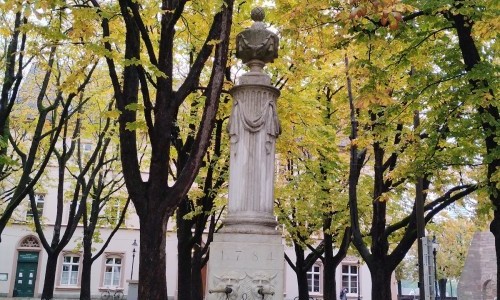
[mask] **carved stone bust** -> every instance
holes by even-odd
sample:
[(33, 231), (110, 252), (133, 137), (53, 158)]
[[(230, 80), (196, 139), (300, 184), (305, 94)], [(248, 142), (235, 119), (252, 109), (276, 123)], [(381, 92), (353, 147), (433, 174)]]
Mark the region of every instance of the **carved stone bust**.
[(273, 62), (278, 56), (279, 39), (276, 34), (268, 30), (263, 22), (265, 15), (264, 10), (260, 7), (255, 7), (251, 13), (251, 17), (254, 22), (252, 26), (238, 34), (236, 38), (236, 46), (237, 44), (236, 56), (246, 63), (252, 60), (257, 60), (264, 63)]

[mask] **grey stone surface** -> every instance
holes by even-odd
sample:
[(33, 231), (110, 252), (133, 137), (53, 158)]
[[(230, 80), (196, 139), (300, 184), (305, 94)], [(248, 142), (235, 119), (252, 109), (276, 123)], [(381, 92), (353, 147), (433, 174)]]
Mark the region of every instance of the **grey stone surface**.
[(490, 232), (478, 232), (474, 234), (466, 259), (465, 265), (460, 278), (458, 286), (458, 300), (493, 300), (496, 294), (497, 287), (496, 280), (496, 274), (497, 274), (494, 237)]
[(128, 290), (127, 300), (137, 300), (138, 298), (138, 280), (128, 280), (129, 287)]
[[(259, 295), (259, 288), (270, 293), (263, 296), (265, 300), (283, 299), (283, 281), (284, 271), (283, 252), (284, 250), (281, 241), (281, 236), (233, 233), (225, 233), (215, 235), (215, 239), (210, 246), (209, 277), (207, 283), (209, 293), (207, 299), (212, 300), (238, 299), (258, 300), (262, 299), (262, 295)], [(222, 292), (226, 287), (230, 287), (233, 291), (227, 296)]]
[(237, 49), (236, 56), (246, 63), (252, 60), (258, 60), (266, 63), (274, 61), (274, 59), (278, 57), (278, 52), (279, 40), (276, 34), (266, 29), (266, 25), (262, 22), (265, 15), (262, 8), (253, 8), (251, 16), (254, 22), (251, 28), (245, 30), (237, 35), (236, 40)]
[[(262, 28), (264, 24), (258, 24), (264, 18), (263, 9), (257, 8), (251, 12), (255, 22), (252, 27), (239, 34), (237, 38), (240, 50), (244, 49), (237, 55), (244, 60), (248, 60), (250, 71), (240, 77), (239, 83), (230, 92), (233, 97), (233, 105), (228, 127), (230, 139), (230, 150), (229, 195), (228, 214), (224, 221), (222, 232), (242, 233), (279, 234), (275, 229), (277, 223), (273, 214), (275, 165), (275, 147), (276, 139), (280, 133), (280, 126), (276, 107), (279, 90), (270, 85), (270, 77), (261, 71), (265, 64), (272, 59), (268, 55), (272, 52), (273, 59), (277, 54), (277, 50), (267, 51), (268, 40), (272, 35), (276, 38), (273, 43), (277, 47), (277, 37), (272, 33)], [(266, 50), (260, 51), (263, 46)]]
[(272, 86), (258, 85), (239, 85), (233, 88), (231, 92), (234, 98), (233, 107), (228, 128), (231, 145), (230, 161), (229, 194), (228, 214), (224, 222), (223, 232), (255, 233), (268, 234), (279, 234), (275, 229), (277, 223), (273, 214), (275, 159), (275, 141), (280, 132), (280, 126), (276, 111), (276, 99), (279, 93)]
[(277, 57), (278, 39), (275, 34), (267, 30), (262, 22), (265, 12), (260, 8), (252, 10), (252, 19), (255, 21), (251, 28), (244, 31), (237, 36), (237, 57), (242, 59), (250, 68), (249, 72), (240, 77), (238, 84), (230, 92), (233, 97), (233, 105), (228, 127), (230, 139), (230, 160), (228, 216), (223, 220), (224, 228), (214, 235), (214, 239), (210, 246), (210, 258), (208, 264), (207, 289), (206, 300), (282, 300), (284, 285), (284, 248), (282, 244), (280, 232), (276, 230), (277, 222), (273, 214), (275, 165), (275, 142), (281, 130), (276, 107), (279, 91), (270, 84), (270, 78), (262, 70), (266, 63), (272, 61)]

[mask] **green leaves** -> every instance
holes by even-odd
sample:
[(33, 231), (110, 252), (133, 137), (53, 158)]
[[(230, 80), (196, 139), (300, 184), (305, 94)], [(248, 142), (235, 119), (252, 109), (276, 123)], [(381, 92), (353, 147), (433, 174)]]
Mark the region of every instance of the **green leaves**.
[(125, 128), (130, 131), (143, 130), (147, 130), (147, 126), (146, 122), (142, 120), (137, 120), (139, 121), (131, 122), (127, 123)]
[[(284, 133), (278, 143), (279, 157), (294, 166), (287, 173), (279, 175), (277, 191), (279, 214), (292, 239), (318, 232), (321, 212), (336, 211), (340, 220), (348, 220), (347, 193), (349, 185), (356, 187), (356, 199), (348, 203), (351, 207), (356, 204), (355, 217), (359, 223), (360, 242), (365, 244), (358, 249), (371, 259), (394, 260), (395, 264), (403, 258), (399, 253), (391, 253), (395, 246), (414, 229), (402, 226), (386, 235), (383, 228), (390, 228), (407, 219), (412, 211), (415, 194), (414, 185), (418, 176), (430, 181), (426, 191), (428, 203), (454, 186), (466, 183), (483, 184), (485, 180), (485, 165), (493, 156), (485, 155), (484, 136), (476, 110), (479, 104), (489, 108), (493, 100), (488, 89), (477, 88), (471, 93), (470, 82), (488, 81), (488, 87), (497, 90), (496, 68), (493, 63), (498, 44), (485, 28), (495, 28), (494, 5), (483, 1), (474, 1), (456, 10), (454, 1), (368, 1), (360, 0), (337, 3), (317, 0), (313, 5), (287, 0), (277, 1), (276, 23), (282, 36), (282, 51), (273, 71), (278, 85), (285, 80), (279, 104)], [(466, 74), (460, 46), (453, 25), (447, 17), (449, 12), (465, 14), (479, 24), (476, 38), (484, 60)], [(350, 145), (360, 151), (366, 150), (366, 160), (358, 163), (362, 169), (358, 180), (347, 183)], [(354, 110), (350, 110), (346, 84), (346, 75), (351, 82)], [(490, 125), (499, 123), (493, 116), (484, 116)], [(357, 126), (356, 138), (350, 138), (353, 123)], [(456, 205), (468, 206), (472, 202), (461, 200)], [(349, 66), (344, 65), (344, 57), (349, 61)], [(487, 21), (480, 16), (491, 16)], [(474, 194), (471, 199), (481, 198)], [(407, 242), (401, 249), (409, 247)]]

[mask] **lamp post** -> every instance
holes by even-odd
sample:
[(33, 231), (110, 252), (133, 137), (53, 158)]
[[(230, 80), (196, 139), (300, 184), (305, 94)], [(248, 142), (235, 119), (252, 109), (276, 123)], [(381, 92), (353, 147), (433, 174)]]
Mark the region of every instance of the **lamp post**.
[(136, 249), (135, 247), (139, 246), (138, 245), (136, 241), (136, 239), (134, 239), (134, 241), (132, 245), (134, 247), (132, 253), (132, 262), (131, 273), (130, 280), (132, 280), (133, 276), (134, 265)]
[[(439, 245), (437, 241), (435, 236), (434, 235), (432, 240), (433, 254), (434, 265), (435, 279), (435, 299), (438, 299), (437, 294), (438, 296), (438, 287), (437, 268), (437, 262), (436, 264), (437, 250)], [(440, 294), (439, 300), (440, 299), (442, 298)]]
[[(418, 259), (419, 279), (418, 283), (419, 287), (419, 299), (426, 299), (426, 289), (424, 285), (425, 280), (424, 267), (424, 255), (423, 240), (425, 237), (425, 229), (424, 204), (425, 200), (423, 196), (424, 194), (424, 189), (423, 178), (421, 177), (417, 179), (416, 190), (415, 208), (416, 216), (417, 233), (418, 245)], [(419, 126), (419, 121), (418, 114), (415, 114), (415, 127)]]
[(358, 260), (357, 263), (358, 270), (357, 283), (357, 290), (358, 298), (356, 299), (361, 300), (360, 295), (361, 291), (360, 286), (360, 278), (361, 274), (360, 269), (360, 260)]

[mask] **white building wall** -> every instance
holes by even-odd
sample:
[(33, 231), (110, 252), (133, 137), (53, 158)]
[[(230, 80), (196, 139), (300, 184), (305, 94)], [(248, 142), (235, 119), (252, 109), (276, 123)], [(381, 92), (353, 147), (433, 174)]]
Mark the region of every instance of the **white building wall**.
[[(285, 270), (285, 285), (284, 289), (285, 291), (284, 300), (294, 300), (298, 295), (298, 291), (296, 275), (290, 266), (285, 262), (286, 265)], [(359, 285), (361, 289), (360, 292), (360, 299), (367, 300), (371, 300), (371, 281), (369, 269), (366, 265), (360, 263), (360, 274)], [(337, 293), (340, 293), (342, 284), (342, 273), (341, 269), (343, 264), (353, 265), (358, 266), (358, 258), (354, 257), (348, 257), (336, 268), (336, 287)], [(285, 252), (292, 261), (295, 262), (295, 253), (293, 248), (289, 247), (285, 247)], [(310, 297), (322, 299), (323, 293), (323, 285), (322, 278), (321, 276), (320, 293), (310, 293)], [(348, 299), (358, 299), (357, 294), (348, 295)], [(323, 268), (320, 260), (316, 263), (321, 266), (320, 271), (323, 276)]]
[[(135, 238), (139, 243), (139, 229), (120, 229), (115, 235), (113, 239), (101, 257), (94, 262), (92, 269), (92, 294), (97, 297), (105, 289), (102, 284), (104, 274), (105, 254), (122, 254), (122, 263), (121, 286), (126, 296), (128, 292), (128, 283), (130, 279), (132, 268), (132, 244)], [(14, 225), (6, 228), (0, 244), (0, 273), (8, 273), (8, 281), (0, 281), (0, 296), (11, 296), (14, 287), (15, 273), (17, 264), (18, 246), (22, 239), (30, 235), (36, 235), (30, 228), (24, 225)], [(177, 240), (175, 232), (170, 231), (167, 235), (167, 260), (166, 269), (168, 294), (176, 300), (177, 288)], [(284, 299), (291, 300), (298, 296), (298, 291), (295, 274), (285, 261), (285, 270)], [(61, 276), (60, 272), (62, 256), (60, 256), (58, 264), (58, 271), (56, 275), (56, 286), (54, 292), (56, 298), (75, 298), (79, 296), (79, 288), (65, 288), (59, 284)], [(371, 281), (368, 267), (362, 264), (360, 268), (360, 279), (359, 283), (361, 290), (360, 298), (364, 300), (371, 300)], [(47, 253), (41, 248), (33, 251), (40, 251), (38, 273), (36, 281), (35, 297), (41, 295), (43, 288), (45, 267), (47, 259)], [(81, 228), (77, 228), (74, 237), (65, 250), (78, 250), (77, 245), (81, 236)], [(139, 247), (136, 247), (133, 280), (138, 280), (139, 262)], [(341, 265), (337, 268), (336, 277), (338, 294), (340, 291), (342, 282)], [(293, 249), (285, 246), (285, 250), (293, 262), (295, 258)], [(111, 229), (100, 229), (102, 239), (109, 235)], [(345, 260), (347, 264), (357, 265), (357, 258), (352, 257)], [(320, 293), (311, 293), (312, 297), (321, 299), (323, 286)], [(93, 245), (96, 250), (101, 248), (102, 242)], [(350, 295), (349, 299), (357, 299), (357, 295)], [(52, 227), (48, 226), (46, 231), (51, 232)], [(397, 299), (395, 294), (392, 299)], [(392, 290), (396, 291), (395, 285)]]
[[(42, 293), (47, 259), (47, 255), (40, 241), (39, 248), (18, 248), (21, 241), (29, 236), (35, 236), (38, 241), (40, 240), (34, 229), (34, 225), (26, 223), (26, 213), (29, 208), (29, 201), (25, 198), (13, 215), (12, 222), (4, 230), (0, 247), (0, 274), (7, 274), (7, 281), (0, 280), (0, 296), (13, 296), (19, 251), (30, 251), (39, 252), (37, 274), (35, 280), (35, 297), (39, 297)], [(128, 287), (127, 280), (129, 280), (132, 268), (132, 244), (135, 239), (139, 242), (139, 222), (132, 203), (130, 203), (127, 218), (123, 229), (118, 230), (105, 251), (92, 265), (92, 280), (91, 284), (92, 294), (99, 297), (103, 289), (104, 267), (107, 254), (118, 254), (122, 259), (120, 286), (126, 295)], [(54, 296), (58, 298), (66, 298), (79, 297), (81, 277), (82, 263), (84, 257), (80, 256), (78, 283), (74, 288), (60, 285), (63, 253), (72, 252), (83, 254), (80, 244), (83, 236), (82, 232), (83, 227), (79, 225), (69, 243), (58, 258)], [(47, 241), (51, 243), (57, 210), (57, 191), (56, 184), (53, 180), (45, 179), (35, 193), (45, 194), (42, 219), (43, 226)], [(93, 244), (94, 254), (99, 251), (112, 230), (111, 226), (104, 228), (98, 228), (102, 242)], [(65, 199), (61, 235), (63, 235), (68, 220), (69, 208), (69, 198)], [(139, 247), (136, 247), (136, 253), (134, 265), (134, 279), (138, 279), (138, 255)], [(50, 168), (50, 171), (55, 172), (55, 168)]]
[[(94, 262), (92, 270), (92, 294), (98, 297), (104, 289), (103, 282), (105, 259), (106, 254), (120, 254), (122, 258), (122, 266), (120, 288), (123, 288), (124, 294), (128, 294), (128, 281), (131, 275), (133, 242), (135, 239), (139, 244), (139, 220), (131, 202), (125, 223), (125, 228), (118, 230), (111, 242), (101, 257)], [(31, 226), (19, 223), (12, 223), (4, 231), (0, 245), (0, 274), (8, 274), (7, 281), (0, 281), (0, 296), (12, 296), (14, 285), (18, 253), (18, 246), (22, 239), (31, 235), (38, 237)], [(177, 292), (177, 240), (173, 222), (169, 223), (166, 245), (167, 249), (166, 260), (166, 270), (168, 295), (175, 299)], [(56, 198), (56, 191), (54, 186), (46, 185), (44, 192), (47, 192), (43, 214), (45, 224), (44, 228), (47, 235), (47, 239), (50, 243), (55, 216)], [(285, 261), (285, 268), (284, 299), (293, 300), (298, 294), (295, 274)], [(59, 298), (67, 298), (78, 297), (80, 289), (63, 287), (59, 284), (61, 279), (62, 259), (62, 254), (58, 262), (58, 271), (56, 275), (56, 284), (54, 295)], [(40, 251), (38, 269), (35, 284), (35, 296), (39, 296), (42, 292), (47, 255), (43, 248), (33, 250)], [(361, 265), (360, 285), (361, 289), (361, 300), (371, 300), (371, 283), (369, 270), (366, 265)], [(65, 251), (79, 251), (78, 245), (82, 237), (82, 227), (79, 225), (70, 243), (65, 247)], [(138, 280), (139, 262), (139, 247), (136, 247), (133, 280)], [(18, 222), (26, 214), (23, 210), (27, 208), (28, 201), (25, 202), (16, 213)], [(342, 282), (341, 264), (337, 270), (337, 290), (339, 293)], [(111, 228), (100, 228), (100, 237), (104, 241), (111, 232)], [(286, 252), (293, 262), (296, 258), (293, 249), (289, 247), (285, 247)], [(65, 204), (63, 218), (63, 225), (67, 220), (69, 204)], [(101, 247), (103, 243), (94, 243), (94, 254)], [(357, 258), (351, 257), (346, 262), (357, 265)], [(322, 292), (310, 295), (321, 300)], [(357, 299), (357, 295), (351, 295), (350, 299)], [(392, 291), (396, 291), (395, 284)], [(393, 299), (397, 299), (394, 294)]]
[[(139, 238), (139, 231), (132, 229), (122, 229), (117, 232), (105, 251), (92, 265), (92, 283), (91, 281), (92, 294), (98, 296), (105, 288), (103, 287), (104, 269), (106, 255), (113, 254), (119, 254), (122, 258), (122, 266), (120, 284), (120, 288), (123, 288), (125, 294), (127, 294), (128, 285), (127, 282), (130, 278), (132, 267), (132, 244), (134, 240)], [(20, 249), (17, 247), (22, 240), (28, 236), (32, 235), (37, 236), (29, 227), (22, 225), (11, 225), (5, 229), (0, 246), (0, 273), (8, 273), (8, 281), (0, 281), (0, 296), (12, 296), (16, 272), (18, 254)], [(54, 294), (56, 298), (66, 298), (79, 297), (81, 274), (79, 275), (77, 287), (66, 287), (61, 285), (62, 253), (58, 261)], [(21, 250), (39, 251), (39, 261), (35, 285), (35, 298), (41, 295), (43, 288), (47, 255), (43, 248), (25, 248)], [(74, 237), (64, 251), (75, 251), (75, 253), (81, 253), (78, 243), (82, 236), (82, 231), (79, 227), (75, 232)], [(138, 279), (138, 251), (135, 256), (134, 269), (134, 279)], [(104, 238), (108, 236), (111, 230), (109, 229), (101, 229), (101, 237)], [(102, 242), (94, 244), (96, 251), (102, 246)], [(51, 232), (51, 226), (47, 226), (47, 232)], [(82, 259), (80, 257), (80, 273)], [(52, 236), (48, 236), (49, 241)]]

